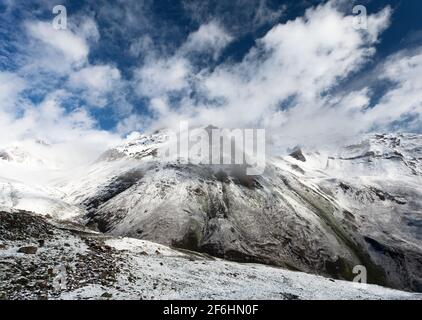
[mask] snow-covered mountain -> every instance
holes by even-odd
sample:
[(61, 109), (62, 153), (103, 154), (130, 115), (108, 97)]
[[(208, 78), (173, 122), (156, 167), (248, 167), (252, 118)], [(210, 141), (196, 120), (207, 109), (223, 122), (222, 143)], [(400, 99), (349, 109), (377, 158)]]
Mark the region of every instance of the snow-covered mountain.
[(322, 150), (309, 152), (297, 150), (290, 156), (268, 158), (264, 175), (258, 176), (246, 176), (242, 167), (229, 166), (224, 168), (205, 165), (184, 164), (177, 161), (162, 161), (155, 151), (165, 139), (165, 133), (143, 136), (107, 152), (79, 178), (61, 188), (68, 196), (67, 201), (87, 207), (90, 225), (96, 225), (100, 231), (115, 235), (133, 237), (207, 253), (230, 260), (266, 263), (348, 280), (353, 278), (352, 268), (357, 265), (366, 265), (370, 281), (403, 289), (422, 290), (422, 272), (421, 223), (422, 219), (421, 156), (422, 138), (417, 135), (378, 135), (369, 137), (358, 143), (330, 152)]
[(0, 209), (8, 211), (12, 209), (25, 210), (35, 212), (39, 214), (51, 216), (59, 220), (83, 218), (84, 214), (84, 209), (62, 200), (66, 195), (56, 187), (56, 179), (62, 180), (69, 172), (61, 170), (62, 163), (49, 148), (51, 147), (46, 141), (32, 139), (18, 143), (15, 143), (0, 149)]
[[(215, 166), (183, 163), (175, 159), (163, 160), (156, 150), (168, 140), (166, 130), (150, 135), (139, 135), (122, 145), (107, 151), (94, 163), (54, 179), (47, 185), (58, 194), (45, 196), (75, 209), (75, 217), (92, 228), (109, 235), (142, 239), (169, 246), (191, 250), (234, 261), (262, 263), (351, 281), (355, 276), (352, 269), (359, 264), (367, 268), (369, 282), (404, 290), (422, 291), (422, 136), (414, 134), (374, 135), (362, 138), (354, 144), (335, 149), (296, 149), (289, 155), (268, 157), (264, 174), (257, 176), (247, 176), (243, 166)], [(14, 205), (16, 208), (45, 213), (49, 206), (31, 209)], [(22, 192), (15, 198), (24, 203), (28, 193)], [(8, 201), (3, 201), (3, 207), (8, 205)], [(3, 163), (11, 163), (6, 158)]]

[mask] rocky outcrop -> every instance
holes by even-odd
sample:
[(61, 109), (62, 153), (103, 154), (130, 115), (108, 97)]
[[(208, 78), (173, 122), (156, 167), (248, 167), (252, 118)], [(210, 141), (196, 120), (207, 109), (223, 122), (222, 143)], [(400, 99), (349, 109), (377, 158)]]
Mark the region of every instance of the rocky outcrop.
[(0, 150), (0, 160), (10, 161), (11, 159), (10, 155), (7, 152)]
[(290, 154), (291, 157), (296, 159), (297, 160), (304, 162), (306, 162), (306, 159), (302, 152), (303, 151), (299, 148), (298, 148), (291, 153)]

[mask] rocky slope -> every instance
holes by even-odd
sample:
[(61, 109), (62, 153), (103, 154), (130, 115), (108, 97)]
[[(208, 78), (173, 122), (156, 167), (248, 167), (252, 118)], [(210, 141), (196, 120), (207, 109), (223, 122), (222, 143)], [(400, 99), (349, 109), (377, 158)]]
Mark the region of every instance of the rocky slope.
[(194, 252), (177, 250), (147, 241), (127, 238), (115, 238), (96, 233), (74, 224), (64, 222), (58, 223), (24, 211), (0, 212), (0, 299), (208, 299), (381, 299), (422, 299), (422, 295), (393, 290), (375, 286), (334, 280), (257, 264), (241, 264), (222, 260)]

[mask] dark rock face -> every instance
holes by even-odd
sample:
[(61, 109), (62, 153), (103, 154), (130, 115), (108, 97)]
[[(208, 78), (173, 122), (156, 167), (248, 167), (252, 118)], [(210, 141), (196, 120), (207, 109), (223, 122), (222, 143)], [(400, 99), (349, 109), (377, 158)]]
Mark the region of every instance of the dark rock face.
[[(93, 198), (87, 200), (82, 204), (87, 207), (88, 212), (94, 212), (102, 204), (106, 202), (121, 193), (130, 188), (140, 180), (141, 180), (143, 176), (143, 172), (140, 170), (132, 170), (127, 172), (122, 175), (112, 179), (109, 183), (107, 189), (104, 189), (102, 193)], [(107, 227), (105, 223), (99, 223), (98, 226), (100, 231), (105, 232), (107, 231)]]
[(303, 154), (301, 149), (297, 149), (291, 153), (290, 152), (290, 156), (300, 161), (305, 162), (306, 162), (306, 159), (304, 155)]
[(0, 151), (0, 160), (10, 161), (11, 159), (8, 153), (4, 151)]
[[(378, 252), (377, 258), (380, 264), (391, 266), (391, 269), (395, 271), (392, 276), (397, 282), (406, 283), (408, 288), (418, 292), (422, 292), (422, 279), (421, 275), (422, 269), (422, 253), (416, 250), (405, 250), (399, 247), (386, 244), (369, 237), (364, 237), (365, 241), (369, 244), (369, 249)], [(411, 273), (398, 271), (403, 269), (403, 267), (415, 270)]]

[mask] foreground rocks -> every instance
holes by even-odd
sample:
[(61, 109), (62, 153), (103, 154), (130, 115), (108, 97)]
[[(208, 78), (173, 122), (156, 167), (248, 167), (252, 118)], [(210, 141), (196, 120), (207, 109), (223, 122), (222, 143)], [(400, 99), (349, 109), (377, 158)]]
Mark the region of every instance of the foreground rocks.
[[(5, 246), (0, 251), (0, 290), (3, 294), (3, 298), (12, 299), (31, 299), (54, 298), (59, 296), (63, 286), (72, 291), (88, 284), (113, 285), (116, 281), (116, 277), (119, 270), (119, 262), (117, 251), (105, 245), (103, 241), (94, 234), (80, 234), (76, 231), (63, 230), (54, 226), (44, 219), (27, 212), (20, 212), (12, 213), (0, 212), (0, 239)], [(39, 248), (30, 244), (42, 242), (43, 246)], [(65, 275), (65, 279), (61, 276)]]

